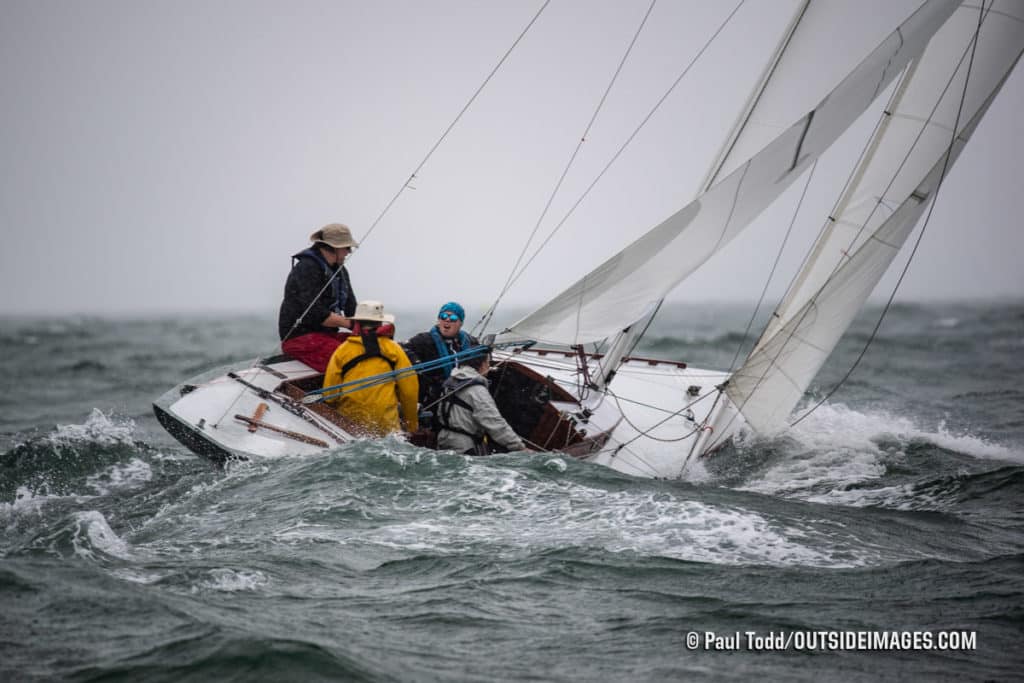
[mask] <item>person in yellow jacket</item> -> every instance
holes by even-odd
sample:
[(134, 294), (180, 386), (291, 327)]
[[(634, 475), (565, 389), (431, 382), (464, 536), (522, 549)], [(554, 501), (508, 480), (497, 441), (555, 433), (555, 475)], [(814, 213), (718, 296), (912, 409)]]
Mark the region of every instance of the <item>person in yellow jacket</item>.
[[(394, 315), (385, 314), (383, 304), (378, 301), (363, 301), (358, 304), (352, 317), (354, 333), (335, 350), (327, 366), (324, 378), (324, 388), (410, 367), (410, 360), (400, 345), (384, 335), (388, 325), (393, 325)], [(404, 419), (406, 431), (413, 432), (418, 429), (418, 380), (414, 371), (360, 389), (345, 388), (340, 396), (328, 400), (342, 415), (357, 423), (365, 429), (365, 436), (379, 436), (401, 430), (400, 415)]]

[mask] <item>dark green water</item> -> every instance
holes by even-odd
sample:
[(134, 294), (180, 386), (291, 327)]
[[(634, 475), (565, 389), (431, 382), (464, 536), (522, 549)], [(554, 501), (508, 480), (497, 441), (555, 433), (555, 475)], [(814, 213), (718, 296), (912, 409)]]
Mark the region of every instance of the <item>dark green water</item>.
[[(678, 482), (640, 480), (550, 454), (471, 459), (418, 449), (396, 439), (353, 443), (320, 457), (236, 465), (222, 472), (186, 451), (158, 427), (149, 403), (167, 388), (210, 367), (274, 350), (273, 323), (270, 319), (185, 317), (159, 320), (1, 321), (0, 346), (5, 387), (0, 402), (0, 680), (669, 680), (700, 679), (840, 680), (917, 679), (1019, 680), (1024, 663), (1024, 377), (1024, 304), (1003, 304), (897, 306), (860, 366), (840, 392), (783, 437), (744, 442)], [(695, 366), (728, 367), (743, 336), (746, 310), (675, 308), (662, 315), (641, 352), (688, 361)], [(820, 397), (844, 374), (871, 332), (877, 311), (867, 311), (831, 359), (811, 393)], [(868, 649), (810, 646), (818, 633), (874, 632), (912, 640)], [(749, 649), (745, 632), (790, 639), (788, 649)], [(947, 632), (972, 647), (938, 649)], [(698, 632), (698, 648), (688, 648), (688, 633)]]

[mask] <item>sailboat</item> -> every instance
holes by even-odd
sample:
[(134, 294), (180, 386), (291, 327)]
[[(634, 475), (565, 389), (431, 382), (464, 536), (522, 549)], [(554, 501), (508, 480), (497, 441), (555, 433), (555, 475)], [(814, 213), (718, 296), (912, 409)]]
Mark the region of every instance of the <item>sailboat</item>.
[[(795, 79), (821, 31), (840, 31), (834, 3), (806, 0), (796, 4), (695, 198), (528, 315), (485, 338), (496, 348), (491, 390), (504, 416), (533, 449), (555, 451), (639, 477), (679, 478), (693, 462), (713, 455), (742, 431), (769, 435), (785, 428), (815, 376), (932, 203), (945, 178), (1024, 51), (1024, 4), (1010, 0), (970, 2), (926, 0), (882, 38), (854, 35), (843, 42), (843, 55), (830, 54), (813, 83)], [(812, 245), (750, 353), (735, 370), (700, 370), (678, 361), (634, 357), (633, 352), (668, 295), (772, 206), (858, 120), (872, 115), (876, 122)], [(357, 437), (355, 426), (317, 399), (323, 377), (295, 359), (279, 355), (215, 370), (176, 386), (153, 404), (160, 422), (186, 446), (219, 462), (232, 458), (298, 456), (330, 450)]]

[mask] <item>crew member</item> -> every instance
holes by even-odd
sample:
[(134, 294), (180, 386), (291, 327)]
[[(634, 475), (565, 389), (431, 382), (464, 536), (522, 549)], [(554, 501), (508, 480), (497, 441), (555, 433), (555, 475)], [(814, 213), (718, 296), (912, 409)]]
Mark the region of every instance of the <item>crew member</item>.
[(458, 302), (447, 302), (440, 308), (436, 324), (428, 331), (417, 334), (403, 344), (413, 363), (417, 364), (439, 359), (448, 359), (440, 367), (420, 373), (419, 401), (425, 408), (434, 403), (441, 394), (441, 385), (450, 375), (458, 362), (451, 356), (478, 344), (478, 340), (462, 330), (465, 317), (465, 310)]
[[(394, 316), (386, 313), (380, 301), (363, 301), (358, 304), (351, 316), (353, 332), (334, 352), (327, 365), (324, 381), (324, 388), (409, 368), (411, 363), (401, 346), (383, 334), (386, 329), (393, 333)], [(327, 399), (341, 414), (360, 425), (365, 431), (365, 436), (382, 436), (402, 429), (400, 418), (404, 419), (406, 431), (415, 432), (418, 428), (417, 400), (418, 382), (415, 372), (409, 371), (397, 377), (383, 377), (367, 386), (354, 385), (339, 390), (339, 396)]]
[(279, 332), (283, 352), (305, 363), (319, 372), (323, 372), (334, 351), (347, 335), (338, 328), (351, 328), (351, 318), (357, 303), (344, 261), (357, 245), (348, 226), (333, 222), (310, 235), (312, 246), (292, 256), (292, 268), (286, 281), (279, 313)]
[(484, 353), (462, 360), (442, 386), (443, 393), (437, 410), (438, 436), (438, 447), (468, 454), (483, 455), (494, 451), (496, 446), (509, 451), (526, 450), (524, 443), (501, 414), (488, 389), (485, 377), (490, 368), (490, 349)]

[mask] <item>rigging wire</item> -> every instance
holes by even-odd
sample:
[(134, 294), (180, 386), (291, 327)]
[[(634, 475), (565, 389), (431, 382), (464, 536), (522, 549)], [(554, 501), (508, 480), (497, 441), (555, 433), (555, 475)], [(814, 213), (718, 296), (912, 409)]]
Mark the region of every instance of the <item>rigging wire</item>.
[(489, 321), (504, 295), (517, 281), (555, 235), (574, 213), (579, 206), (659, 109), (687, 74), (729, 23), (741, 7), (745, 4), (745, 0), (739, 2), (666, 91), (636, 127), (590, 184), (529, 258), (508, 282), (505, 288), (485, 315), (485, 319)]
[(810, 170), (804, 187), (793, 214), (786, 232), (777, 252), (776, 256), (761, 293), (744, 331), (743, 336), (738, 345), (734, 356), (730, 364), (728, 372), (732, 373), (752, 328), (757, 315), (766, 297), (767, 292), (788, 242), (817, 167), (818, 163), (817, 158)]
[(414, 179), (463, 116), (486, 86), (512, 53), (552, 0), (545, 0), (543, 4), (477, 89), (430, 149), (422, 160), (373, 222), (362, 239), (364, 243), (377, 226)]
[[(903, 167), (904, 167), (928, 125), (931, 121), (944, 97), (968, 55), (969, 53), (973, 63), (974, 48), (977, 42), (977, 35), (980, 30), (980, 26), (989, 10), (984, 10), (984, 2), (982, 6), (983, 15), (979, 18), (979, 26), (954, 69), (943, 90), (939, 96), (928, 117), (925, 121), (913, 143), (909, 148), (900, 164), (893, 174), (887, 186), (878, 198), (870, 214), (864, 221), (856, 235), (852, 238), (847, 249), (848, 252), (863, 233), (874, 214), (881, 205), (885, 205), (885, 195), (891, 188)], [(898, 87), (891, 97), (889, 102), (871, 134), (868, 138), (857, 162), (854, 166), (834, 207), (828, 218), (828, 220), (824, 222), (818, 238), (819, 241), (822, 236), (830, 225), (834, 220), (833, 218), (842, 202), (845, 195), (857, 174), (861, 162), (866, 156), (872, 144), (876, 134), (884, 122), (888, 119), (899, 92)], [(806, 417), (818, 407), (826, 400), (833, 395), (852, 373), (854, 369), (861, 359), (859, 357), (854, 365), (837, 386), (833, 388), (825, 398), (797, 420), (789, 424), (793, 426)], [(744, 407), (764, 380), (770, 368), (767, 368), (757, 380), (754, 387), (748, 394), (741, 405), (737, 406), (740, 415)], [(813, 301), (835, 276), (841, 268), (843, 264), (841, 261), (833, 270), (829, 276), (816, 292), (808, 301)], [(790, 294), (799, 276), (814, 250), (813, 246), (806, 256), (796, 274), (791, 281), (787, 292), (787, 296)], [(811, 308), (807, 308), (803, 313), (795, 326), (789, 331), (789, 335), (786, 342), (795, 335), (800, 323), (809, 312)], [(895, 289), (882, 314), (883, 319), (895, 294)], [(956, 124), (954, 128), (954, 141), (955, 139), (955, 131), (959, 124), (960, 111), (958, 112)], [(966, 95), (966, 82), (960, 104), (962, 111), (963, 99)], [(734, 415), (727, 424), (728, 427), (738, 416)], [(875, 335), (874, 332), (868, 342), (869, 346)], [(876, 332), (881, 323), (881, 317), (875, 329)], [(861, 353), (861, 357), (866, 353), (867, 345)], [(904, 275), (909, 265), (909, 260), (904, 269)], [(944, 167), (942, 177), (944, 178), (946, 171)], [(723, 429), (722, 433), (728, 433), (728, 429)], [(913, 251), (916, 252), (917, 246), (916, 244)], [(778, 307), (774, 315), (778, 315)], [(902, 281), (903, 275), (901, 274), (900, 281)], [(929, 210), (929, 219), (931, 214), (931, 210)], [(935, 190), (937, 194), (938, 186)], [(921, 240), (919, 235), (918, 242)], [(913, 252), (910, 257), (913, 258)]]
[(494, 304), (474, 327), (474, 331), (482, 323), (485, 331), (498, 301), (507, 292), (514, 274), (530, 246), (578, 155), (602, 109), (654, 8), (657, 0), (651, 0), (650, 4), (599, 101), (577, 144), (550, 195), (516, 261), (509, 273), (508, 277)]
[[(805, 184), (790, 221), (783, 239), (777, 251), (773, 264), (767, 277), (761, 293), (748, 322), (729, 367), (728, 374), (732, 373), (752, 328), (754, 322), (763, 302), (789, 239), (804, 201), (818, 164), (817, 158), (809, 171)], [(653, 321), (653, 315), (648, 325)], [(687, 436), (697, 431), (696, 429)]]
[[(861, 164), (868, 154), (876, 135), (888, 117), (884, 113), (879, 118), (871, 132), (867, 137), (858, 157), (845, 181), (836, 201), (829, 214), (829, 219), (836, 214), (846, 193), (853, 183)], [(831, 224), (831, 220), (826, 220), (822, 224), (814, 241), (788, 283), (781, 302), (777, 305), (772, 316), (778, 318), (780, 309), (787, 303), (787, 298), (793, 291), (801, 273), (809, 261), (817, 245), (822, 239)], [(758, 379), (754, 388), (747, 397), (737, 408), (738, 412), (732, 416), (721, 431), (722, 434), (728, 434), (728, 429), (739, 416), (757, 388), (767, 376), (768, 368)], [(892, 94), (885, 108), (885, 112), (890, 111), (898, 93), (898, 88)], [(754, 345), (755, 349), (764, 335), (763, 330), (761, 336)], [(736, 361), (735, 357), (730, 367), (731, 373)], [(805, 191), (809, 185), (810, 177)]]
[[(785, 45), (777, 52), (775, 61), (772, 65), (768, 76), (762, 83), (759, 92), (747, 111), (742, 124), (734, 130), (732, 141), (720, 158), (720, 162), (703, 185), (705, 191), (714, 183), (739, 139), (741, 132), (745, 128), (765, 91), (768, 83), (778, 64), (778, 61), (786, 50), (798, 26), (806, 13), (810, 0), (804, 0), (803, 5), (785, 40)], [(785, 241), (780, 249), (757, 306), (744, 333), (744, 338), (737, 349), (737, 354), (730, 366), (730, 373), (734, 366), (761, 304), (785, 246)], [(649, 318), (640, 334), (635, 337), (631, 346), (625, 356), (632, 355), (659, 312), (664, 301), (663, 297)], [(786, 236), (787, 240), (803, 199), (802, 195)], [(804, 191), (805, 195), (810, 182), (810, 176)], [(817, 164), (817, 159), (811, 172), (812, 177)]]
[(652, 436), (652, 432), (666, 422), (692, 408), (714, 394), (710, 393), (703, 395), (668, 415), (658, 422), (645, 430), (637, 426), (625, 416), (625, 411), (623, 411), (619, 402), (619, 397), (610, 390), (606, 392), (612, 396), (623, 415), (623, 420), (639, 433), (624, 443), (624, 445), (629, 445), (641, 437), (645, 437), (654, 441), (665, 443), (673, 443), (685, 440), (695, 433), (701, 430), (700, 426), (695, 425), (693, 429), (682, 436), (677, 438), (660, 438)]
[[(834, 218), (843, 202), (846, 195), (855, 178), (859, 172), (860, 165), (867, 156), (874, 139), (879, 131), (889, 118), (889, 114), (893, 111), (893, 107), (899, 96), (899, 88), (897, 88), (890, 97), (883, 114), (879, 119), (865, 142), (857, 161), (850, 173), (835, 205), (828, 215), (828, 219), (823, 222), (813, 247), (809, 250), (786, 290), (786, 295), (778, 306), (773, 314), (777, 317), (779, 316), (779, 311), (786, 303), (786, 297), (793, 293), (800, 276), (815, 250), (829, 226), (834, 223)], [(882, 194), (872, 208), (870, 213), (861, 225), (860, 228), (849, 243), (847, 248), (844, 253), (848, 253), (853, 247), (863, 232), (871, 218), (881, 205), (889, 208), (885, 198), (886, 194), (892, 186), (903, 167), (906, 163), (929, 123), (935, 115), (939, 105), (951, 85), (956, 74), (964, 64), (964, 61), (971, 53), (972, 59), (974, 54), (972, 46), (976, 45), (977, 37), (983, 17), (979, 21), (979, 28), (972, 40), (965, 49), (963, 53), (957, 62), (955, 68), (947, 81), (932, 110), (918, 134), (908, 149), (906, 154), (890, 180)], [(726, 426), (721, 433), (728, 433), (728, 426), (732, 424), (742, 413), (744, 406), (750, 401), (754, 394), (764, 381), (771, 367), (768, 367), (757, 380), (754, 387), (737, 407), (737, 414), (732, 416)], [(823, 284), (819, 287), (817, 291), (808, 301), (813, 301), (835, 276), (840, 270), (843, 264), (842, 260), (841, 262), (837, 264)], [(788, 342), (788, 339), (792, 339), (796, 333), (805, 316), (810, 312), (810, 307), (802, 313), (796, 326), (791, 330), (781, 348)], [(854, 372), (852, 367), (850, 371), (840, 384), (833, 389), (821, 402), (836, 392), (842, 384)], [(802, 417), (797, 421), (790, 424), (794, 426), (812, 412), (818, 408), (821, 403), (819, 402)], [(982, 3), (982, 10), (987, 16), (987, 12), (984, 8), (984, 3)], [(966, 86), (962, 97), (966, 96), (967, 91)], [(958, 113), (956, 126), (958, 127), (959, 115)], [(772, 359), (773, 365), (775, 359), (777, 355)], [(886, 304), (887, 311), (890, 304)], [(960, 104), (963, 106), (963, 97)], [(910, 266), (908, 261), (906, 267)], [(899, 279), (902, 281), (902, 274)], [(881, 325), (881, 318), (878, 324)], [(882, 312), (884, 318), (885, 311)], [(866, 351), (866, 346), (862, 353)], [(931, 210), (928, 215), (931, 216)], [(916, 251), (916, 245), (913, 250)], [(895, 290), (892, 295), (895, 296)]]
[[(377, 226), (433, 155), (511, 54), (550, 3), (551, 0), (546, 0), (513, 42), (490, 72), (461, 109), (410, 175), (372, 223), (360, 243), (364, 245)], [(315, 303), (331, 284), (340, 272), (340, 267), (332, 276), (293, 325), (284, 339), (288, 339)]]
[[(966, 74), (950, 142), (946, 150), (942, 168), (927, 214), (906, 262), (873, 329), (871, 334), (852, 365), (836, 385), (820, 400), (802, 415), (789, 425), (794, 426), (806, 418), (838, 391), (841, 386), (847, 381), (861, 361), (874, 340), (916, 253), (922, 240), (938, 199), (938, 195), (944, 183), (958, 135), (959, 126), (962, 115), (981, 28), (985, 18), (992, 5), (986, 10), (983, 0), (980, 8), (978, 24), (973, 37)], [(941, 101), (952, 81), (952, 77), (938, 100)], [(929, 123), (935, 111), (934, 109), (928, 119)], [(937, 111), (938, 101), (934, 107)], [(920, 137), (920, 132), (914, 146)], [(959, 65), (954, 74), (959, 70)]]
[[(363, 244), (406, 189), (453, 129), (528, 32), (552, 0), (545, 1), (503, 55), (491, 71), (433, 145), (419, 164), (373, 222), (362, 239)], [(341, 272), (341, 266), (332, 275), (303, 312), (296, 320), (281, 341), (285, 341), (290, 338), (307, 314)], [(243, 389), (213, 426), (217, 427), (224, 418), (234, 407), (244, 394)], [(250, 368), (255, 366), (260, 360), (258, 357)]]

